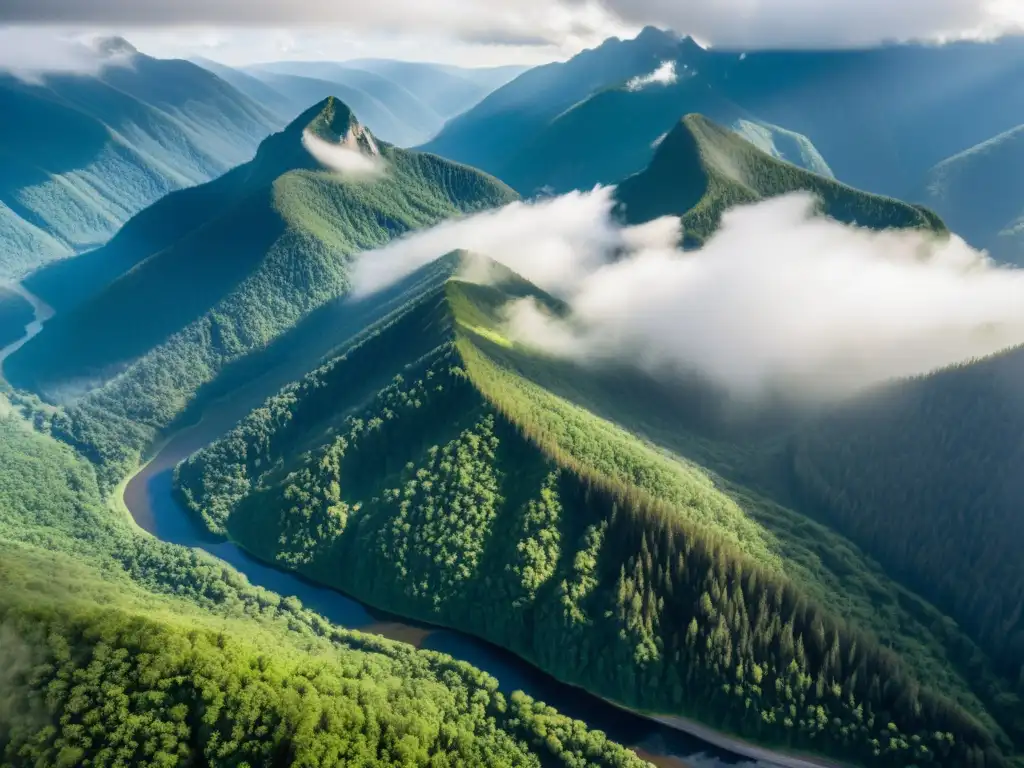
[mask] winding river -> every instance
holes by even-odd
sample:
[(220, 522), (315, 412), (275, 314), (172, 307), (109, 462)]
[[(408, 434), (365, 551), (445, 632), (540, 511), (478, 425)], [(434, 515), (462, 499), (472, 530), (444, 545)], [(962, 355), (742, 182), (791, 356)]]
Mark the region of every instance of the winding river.
[[(180, 545), (200, 548), (227, 562), (246, 575), (250, 582), (285, 596), (293, 596), (335, 624), (449, 654), (493, 675), (505, 693), (518, 689), (634, 749), (640, 756), (662, 768), (716, 768), (727, 766), (798, 768), (822, 768), (825, 763), (774, 753), (715, 732), (680, 718), (650, 718), (626, 711), (580, 689), (563, 684), (502, 649), (465, 634), (406, 621), (397, 617), (384, 615), (339, 592), (315, 584), (299, 576), (260, 562), (235, 544), (212, 536), (177, 502), (172, 493), (172, 474), (177, 463), (223, 434), (253, 408), (286, 383), (302, 376), (319, 360), (322, 349), (288, 354), (274, 368), (212, 403), (197, 422), (179, 429), (161, 446), (153, 458), (126, 483), (123, 500), (138, 525), (160, 539)], [(0, 363), (39, 332), (54, 311), (17, 284), (12, 287), (32, 303), (37, 315), (20, 340), (0, 350)]]

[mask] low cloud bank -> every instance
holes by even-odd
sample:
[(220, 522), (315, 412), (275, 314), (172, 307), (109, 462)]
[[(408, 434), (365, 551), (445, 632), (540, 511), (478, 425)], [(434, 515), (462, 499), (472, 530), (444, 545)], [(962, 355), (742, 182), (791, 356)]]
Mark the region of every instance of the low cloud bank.
[(346, 177), (354, 179), (370, 179), (378, 177), (386, 171), (386, 163), (381, 157), (371, 154), (365, 154), (357, 149), (343, 143), (331, 143), (306, 130), (303, 134), (302, 141), (305, 148), (317, 161), (327, 168)]
[(134, 51), (104, 50), (102, 39), (82, 36), (66, 36), (45, 30), (8, 28), (0, 27), (0, 74), (7, 73), (29, 84), (42, 84), (46, 75), (57, 74), (98, 75), (104, 68), (112, 66), (131, 66)]
[(664, 86), (676, 83), (678, 79), (675, 62), (670, 60), (664, 62), (652, 72), (646, 75), (634, 77), (627, 82), (627, 89), (634, 91), (638, 91), (650, 86)]
[(507, 334), (520, 343), (587, 364), (628, 361), (660, 375), (699, 374), (729, 389), (736, 397), (756, 399), (768, 394), (820, 399), (844, 396), (882, 380), (923, 373), (1024, 343), (1024, 271), (999, 267), (957, 237), (941, 240), (921, 232), (876, 232), (847, 226), (813, 215), (814, 199), (808, 194), (796, 194), (732, 210), (724, 217), (721, 229), (699, 252), (678, 251), (679, 219), (665, 218), (640, 227), (621, 228), (611, 220), (611, 191), (606, 188), (532, 204), (522, 203), (436, 227), (364, 256), (356, 267), (356, 291), (374, 291), (442, 254), (460, 247), (486, 254), (567, 301), (573, 311), (566, 321), (554, 318), (530, 298), (507, 306)]

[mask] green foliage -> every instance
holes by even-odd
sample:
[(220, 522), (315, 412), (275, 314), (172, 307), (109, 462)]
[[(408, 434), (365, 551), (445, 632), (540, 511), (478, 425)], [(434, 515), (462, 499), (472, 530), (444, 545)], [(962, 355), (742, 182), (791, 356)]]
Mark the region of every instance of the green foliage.
[(838, 221), (877, 229), (896, 228), (921, 228), (944, 232), (945, 228), (934, 214), (893, 199), (866, 193), (774, 158), (738, 136), (699, 115), (689, 115), (676, 125), (660, 144), (648, 168), (622, 182), (616, 192), (623, 216), (629, 223), (640, 223), (667, 215), (682, 216), (684, 233), (689, 244), (701, 244), (716, 230), (725, 211), (732, 207), (800, 190), (810, 192), (819, 198), (822, 212)]
[[(461, 628), (510, 649), (558, 677), (640, 710), (688, 715), (759, 741), (830, 754), (867, 765), (903, 766), (916, 761), (947, 765), (1006, 765), (1007, 739), (987, 717), (983, 722), (937, 691), (867, 631), (844, 621), (815, 593), (791, 579), (774, 537), (699, 469), (642, 444), (628, 433), (550, 394), (489, 357), (487, 337), (500, 290), (451, 282), (423, 297), (340, 359), (272, 398), (221, 440), (180, 465), (176, 484), (192, 508), (258, 556), (405, 615)], [(389, 339), (408, 338), (424, 327), (448, 329), (425, 343), (434, 350), (391, 357)], [(365, 366), (372, 381), (388, 368), (397, 376), (371, 399), (352, 384)]]
[(639, 766), (643, 763), (620, 746), (518, 693), (506, 700), (494, 679), (450, 657), (334, 627), (297, 603), (252, 586), (233, 569), (205, 554), (160, 542), (140, 533), (101, 501), (94, 471), (67, 447), (35, 431), (10, 412), (0, 424), (0, 765), (242, 765), (565, 766)]
[(209, 184), (169, 196), (135, 218), (109, 246), (80, 264), (51, 271), (53, 285), (90, 287), (86, 272), (112, 281), (88, 299), (58, 293), (67, 308), (7, 363), (6, 372), (13, 383), (58, 397), (64, 391), (85, 388), (88, 393), (54, 419), (53, 431), (100, 465), (102, 482), (111, 487), (133, 466), (142, 450), (189, 405), (199, 388), (215, 379), (225, 366), (252, 351), (262, 349), (314, 310), (348, 291), (350, 257), (414, 229), (435, 224), (445, 218), (505, 203), (515, 197), (510, 189), (479, 172), (432, 156), (382, 146), (387, 173), (370, 184), (319, 170), (300, 142), (307, 125), (331, 132), (361, 129), (345, 106), (330, 99), (263, 143), (254, 161)]
[(94, 75), (49, 74), (43, 84), (27, 84), (6, 74), (0, 76), (0, 109), (6, 117), (0, 129), (0, 279), (21, 277), (40, 265), (99, 246), (136, 212), (171, 191), (211, 179), (250, 157), (259, 141), (271, 131), (272, 119), (259, 105), (209, 73), (186, 61), (162, 61), (136, 54), (130, 67), (107, 67)]
[[(1024, 622), (1021, 596), (1024, 592), (1024, 568), (1018, 551), (1023, 526), (1016, 501), (1020, 481), (1015, 468), (1020, 456), (1021, 401), (1013, 383), (1023, 372), (1020, 349), (992, 358), (883, 387), (820, 419), (796, 437), (789, 457), (795, 484), (817, 516), (859, 543), (900, 580), (947, 612), (994, 660), (1011, 689), (1000, 700), (1008, 713), (1016, 713), (1015, 731), (1021, 734), (1020, 667), (1024, 652)], [(978, 667), (978, 653), (967, 663)]]

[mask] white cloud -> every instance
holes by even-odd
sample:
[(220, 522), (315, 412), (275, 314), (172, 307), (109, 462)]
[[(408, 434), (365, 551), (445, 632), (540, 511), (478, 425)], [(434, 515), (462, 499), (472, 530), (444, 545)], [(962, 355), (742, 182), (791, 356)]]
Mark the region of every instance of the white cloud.
[(127, 53), (104, 53), (98, 48), (96, 39), (91, 35), (58, 34), (46, 30), (5, 28), (0, 27), (0, 71), (6, 72), (28, 83), (40, 84), (46, 74), (72, 74), (95, 75), (108, 66), (130, 66), (132, 56)]
[(607, 7), (625, 22), (664, 25), (707, 41), (716, 46), (746, 49), (769, 47), (837, 47), (869, 45), (898, 40), (936, 40), (994, 36), (1024, 30), (1024, 3), (1019, 0), (686, 0), (607, 0)]
[(664, 86), (676, 83), (678, 79), (676, 69), (676, 65), (674, 61), (665, 61), (652, 72), (646, 75), (635, 77), (628, 81), (626, 86), (629, 90), (636, 91), (652, 85), (659, 85)]
[(330, 143), (307, 130), (303, 132), (302, 141), (304, 148), (323, 166), (347, 178), (368, 180), (386, 173), (386, 162), (378, 155), (371, 135), (367, 132), (365, 137), (372, 149), (368, 152), (360, 151), (357, 144), (354, 140), (341, 143)]
[(529, 205), (521, 203), (428, 230), (361, 258), (355, 271), (358, 291), (376, 289), (439, 255), (461, 247), (487, 254), (569, 302), (572, 312), (566, 323), (549, 317), (528, 300), (509, 306), (509, 334), (521, 343), (591, 364), (623, 359), (662, 375), (696, 372), (747, 398), (778, 391), (798, 398), (842, 396), (888, 378), (918, 374), (1024, 343), (1024, 271), (997, 267), (958, 238), (943, 240), (918, 232), (872, 232), (811, 215), (813, 200), (803, 193), (729, 211), (719, 232), (699, 252), (678, 252), (679, 220), (664, 218), (639, 228), (620, 229), (610, 220), (611, 190), (600, 189)]

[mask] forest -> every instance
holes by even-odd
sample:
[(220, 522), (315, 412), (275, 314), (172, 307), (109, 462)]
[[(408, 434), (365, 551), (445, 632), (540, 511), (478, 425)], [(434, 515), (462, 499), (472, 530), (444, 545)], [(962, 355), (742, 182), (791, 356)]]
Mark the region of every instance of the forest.
[(499, 301), (492, 289), (454, 281), (404, 308), (343, 355), (270, 399), (228, 434), (178, 467), (177, 486), (184, 501), (215, 531), (229, 536), (259, 556), (404, 615), (466, 630), (506, 647), (562, 679), (642, 711), (682, 714), (761, 742), (877, 765), (1009, 766), (1012, 740), (982, 707), (954, 700), (864, 627), (849, 623), (791, 578), (770, 537), (700, 470), (666, 456), (599, 418), (541, 389), (487, 355), (488, 344), (506, 344), (487, 323)]
[(126, 514), (101, 498), (94, 470), (67, 447), (31, 429), (14, 410), (0, 416), (0, 722), (0, 765), (104, 766), (251, 765), (567, 766), (643, 766), (633, 753), (523, 694), (503, 695), (492, 677), (445, 655), (335, 627), (297, 602), (253, 586), (231, 567), (200, 552), (160, 542), (136, 530)]

